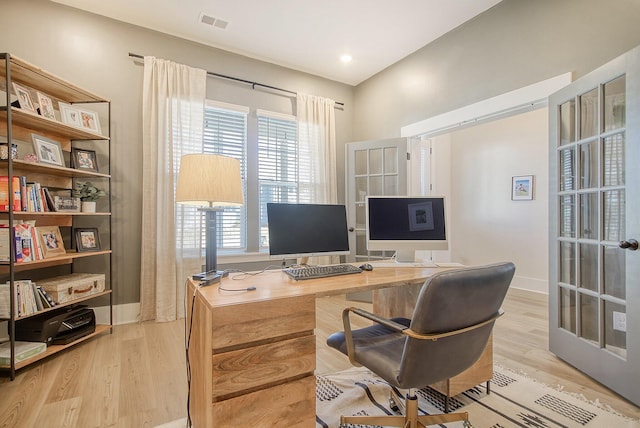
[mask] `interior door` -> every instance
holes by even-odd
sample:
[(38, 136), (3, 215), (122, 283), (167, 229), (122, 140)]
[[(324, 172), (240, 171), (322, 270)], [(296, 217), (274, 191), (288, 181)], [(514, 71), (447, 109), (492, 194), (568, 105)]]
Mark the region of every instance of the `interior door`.
[(551, 96), (549, 100), (550, 122), (550, 215), (549, 347), (553, 353), (634, 403), (640, 405), (640, 310), (640, 251), (636, 251), (640, 237), (640, 193), (638, 160), (640, 156), (640, 46), (574, 82)]
[(407, 150), (408, 138), (395, 138), (394, 139), (354, 142), (346, 144), (346, 195), (347, 217), (350, 232), (349, 236), (351, 253), (348, 261), (355, 262), (391, 257), (392, 252), (368, 252), (366, 248), (365, 196), (405, 195), (407, 191), (407, 167), (408, 159)]

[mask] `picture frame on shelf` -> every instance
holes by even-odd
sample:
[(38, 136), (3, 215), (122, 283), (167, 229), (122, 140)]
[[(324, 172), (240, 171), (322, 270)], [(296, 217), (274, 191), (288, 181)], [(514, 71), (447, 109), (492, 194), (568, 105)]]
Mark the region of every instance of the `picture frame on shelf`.
[(63, 152), (60, 142), (35, 134), (32, 134), (32, 138), (34, 146), (35, 153), (38, 159), (38, 162), (62, 167), (65, 167)]
[(83, 129), (97, 134), (101, 134), (101, 129), (98, 114), (93, 111), (80, 108), (63, 102), (59, 102), (59, 106), (62, 122), (68, 125)]
[(38, 102), (40, 115), (49, 119), (56, 120), (54, 107), (52, 99), (47, 95), (39, 91), (36, 92)]
[(67, 196), (57, 196), (57, 195), (53, 197), (54, 203), (54, 212), (81, 212), (81, 203), (80, 198)]
[(99, 236), (98, 228), (79, 228), (75, 230), (75, 234), (76, 250), (80, 252), (101, 251), (101, 246)]
[(525, 176), (512, 176), (512, 190), (511, 199), (515, 201), (516, 200), (533, 200), (534, 184), (534, 175), (527, 175)]
[(76, 169), (89, 171), (98, 172), (96, 152), (92, 150), (81, 149), (77, 148), (72, 148), (72, 152), (71, 156), (72, 162), (72, 167)]
[(21, 109), (37, 114), (37, 112), (33, 102), (31, 98), (30, 91), (27, 87), (21, 85), (15, 82), (12, 82), (13, 87), (17, 98), (18, 104)]
[(39, 226), (35, 228), (41, 248), (43, 252), (43, 257), (48, 258), (66, 254), (63, 240), (58, 226)]

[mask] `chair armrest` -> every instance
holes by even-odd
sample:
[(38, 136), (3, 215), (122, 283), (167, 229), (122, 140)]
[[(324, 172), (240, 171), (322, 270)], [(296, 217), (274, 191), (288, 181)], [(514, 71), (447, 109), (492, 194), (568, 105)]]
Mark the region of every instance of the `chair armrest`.
[(347, 351), (347, 354), (352, 365), (356, 366), (360, 366), (355, 359), (355, 345), (353, 339), (352, 331), (350, 323), (350, 313), (353, 313), (396, 331), (401, 332), (408, 329), (406, 326), (388, 319), (379, 316), (362, 309), (354, 307), (344, 308), (342, 315), (346, 347)]
[(443, 333), (429, 334), (423, 334), (415, 332), (409, 328), (407, 328), (401, 332), (406, 335), (415, 339), (426, 340), (430, 340), (435, 341), (439, 339), (460, 334), (477, 329), (493, 322), (503, 315), (505, 313), (501, 310), (499, 310), (498, 313), (489, 319), (484, 321), (461, 329), (449, 331)]

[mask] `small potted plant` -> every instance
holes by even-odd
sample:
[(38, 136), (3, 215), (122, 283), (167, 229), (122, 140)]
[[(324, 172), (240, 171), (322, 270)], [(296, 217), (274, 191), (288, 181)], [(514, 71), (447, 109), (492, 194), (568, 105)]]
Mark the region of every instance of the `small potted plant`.
[(76, 187), (73, 189), (72, 194), (75, 197), (79, 198), (81, 201), (81, 212), (96, 212), (96, 201), (107, 194), (104, 191), (96, 187), (90, 182), (85, 182), (83, 183), (76, 183)]

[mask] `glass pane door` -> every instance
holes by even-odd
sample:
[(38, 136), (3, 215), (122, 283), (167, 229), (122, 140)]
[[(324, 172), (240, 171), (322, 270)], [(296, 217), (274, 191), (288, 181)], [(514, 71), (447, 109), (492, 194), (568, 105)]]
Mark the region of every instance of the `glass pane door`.
[(392, 253), (377, 251), (373, 253), (366, 250), (365, 196), (398, 195), (406, 193), (406, 166), (407, 140), (403, 138), (383, 140), (347, 143), (346, 181), (347, 185), (347, 208), (349, 225), (351, 229), (350, 242), (352, 253), (351, 261), (363, 261), (373, 259), (391, 257)]
[(640, 153), (640, 96), (637, 90), (640, 80), (640, 48), (628, 54), (635, 59), (621, 57), (578, 80), (550, 97), (550, 180), (553, 187), (550, 193), (550, 282), (549, 287), (550, 317), (550, 350), (563, 359), (637, 404), (640, 400), (640, 389), (628, 373), (640, 373), (640, 318), (636, 314), (640, 299), (638, 291), (640, 252), (636, 252), (640, 226), (631, 213), (637, 212), (640, 196), (634, 185), (640, 177), (635, 160)]

